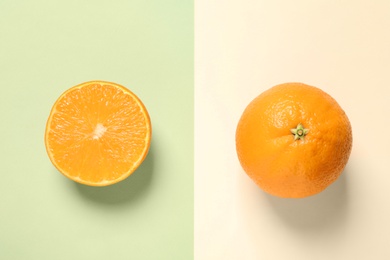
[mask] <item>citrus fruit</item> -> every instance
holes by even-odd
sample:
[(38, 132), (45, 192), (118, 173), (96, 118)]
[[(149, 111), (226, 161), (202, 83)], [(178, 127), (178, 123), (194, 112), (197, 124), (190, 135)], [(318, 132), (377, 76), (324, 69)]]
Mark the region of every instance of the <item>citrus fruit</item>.
[(102, 81), (90, 81), (73, 87), (63, 93), (54, 104), (47, 122), (45, 136), (46, 150), (51, 161), (58, 170), (67, 177), (77, 182), (92, 186), (104, 186), (116, 183), (124, 179), (133, 173), (145, 158), (149, 150), (151, 138), (151, 123), (149, 115), (141, 100), (132, 92), (119, 84)]
[(238, 123), (236, 131), (236, 149), (239, 160), (244, 170), (253, 181), (266, 192), (279, 197), (288, 198), (301, 198), (313, 195), (322, 191), (337, 179), (342, 172), (349, 158), (352, 146), (352, 129), (347, 115), (332, 97), (318, 88), (300, 83), (286, 83), (272, 87), (255, 98), (245, 109)]

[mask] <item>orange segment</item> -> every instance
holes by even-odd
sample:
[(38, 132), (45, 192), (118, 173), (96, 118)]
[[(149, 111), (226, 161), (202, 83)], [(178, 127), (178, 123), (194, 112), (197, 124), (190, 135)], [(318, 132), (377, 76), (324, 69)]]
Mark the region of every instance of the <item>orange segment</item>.
[(133, 173), (146, 157), (150, 146), (151, 136), (151, 124), (149, 114), (141, 101), (134, 93), (122, 86), (115, 83), (100, 81), (90, 81), (71, 88), (61, 95), (52, 108), (46, 127), (45, 139), (46, 149), (50, 159), (56, 168), (67, 177), (79, 183), (94, 186), (104, 186), (116, 183), (124, 179)]

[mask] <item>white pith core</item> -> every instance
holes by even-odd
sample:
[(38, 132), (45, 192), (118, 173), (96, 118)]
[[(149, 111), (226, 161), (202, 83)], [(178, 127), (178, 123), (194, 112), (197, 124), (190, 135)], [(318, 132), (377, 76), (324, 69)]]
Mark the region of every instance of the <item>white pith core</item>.
[(107, 128), (102, 125), (103, 124), (98, 123), (93, 133), (93, 139), (96, 140), (102, 137), (105, 132), (106, 132)]

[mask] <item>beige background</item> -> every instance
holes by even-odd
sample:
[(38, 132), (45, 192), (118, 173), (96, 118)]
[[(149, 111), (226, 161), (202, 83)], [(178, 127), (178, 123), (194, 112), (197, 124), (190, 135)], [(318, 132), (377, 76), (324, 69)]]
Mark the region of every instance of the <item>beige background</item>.
[[(388, 163), (390, 159), (390, 1), (282, 1), (262, 1), (258, 0), (226, 1), (197, 0), (195, 4), (195, 260), (278, 259), (390, 259), (390, 205), (387, 201), (390, 197), (390, 179)], [(243, 110), (253, 98), (271, 86), (288, 81), (299, 81), (319, 87), (333, 96), (345, 110), (352, 124), (354, 137), (353, 150), (347, 167), (340, 179), (321, 194), (302, 200), (281, 199), (267, 195), (254, 185), (242, 170), (236, 157), (234, 138), (236, 125)]]

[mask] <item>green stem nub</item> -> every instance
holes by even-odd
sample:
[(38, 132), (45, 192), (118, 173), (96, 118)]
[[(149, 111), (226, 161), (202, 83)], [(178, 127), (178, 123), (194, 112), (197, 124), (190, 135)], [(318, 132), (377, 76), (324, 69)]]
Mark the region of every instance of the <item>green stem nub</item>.
[(291, 132), (294, 136), (294, 140), (299, 140), (297, 139), (304, 140), (304, 138), (307, 134), (309, 131), (309, 129), (305, 129), (301, 123), (299, 123), (297, 127), (297, 128), (289, 130), (291, 131)]

